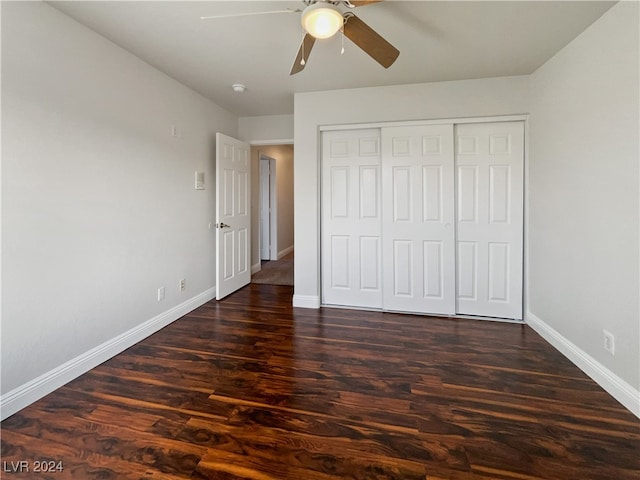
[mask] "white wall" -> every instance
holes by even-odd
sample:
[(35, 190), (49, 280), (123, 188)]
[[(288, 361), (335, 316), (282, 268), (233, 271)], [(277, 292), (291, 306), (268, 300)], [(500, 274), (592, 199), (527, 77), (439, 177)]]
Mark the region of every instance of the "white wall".
[(323, 92), (299, 93), (295, 95), (294, 109), (295, 127), (295, 170), (294, 174), (295, 194), (295, 239), (296, 249), (294, 306), (317, 307), (320, 301), (319, 236), (319, 127), (325, 125), (486, 116), (527, 113), (529, 109), (528, 96), (528, 76), (513, 77), (354, 89)]
[(267, 116), (241, 117), (238, 122), (240, 139), (255, 145), (260, 144), (282, 144), (291, 143), (294, 137), (294, 122), (293, 115), (269, 115)]
[[(216, 130), (236, 137), (239, 119), (42, 2), (2, 2), (2, 373), (3, 417), (28, 397), (20, 397), (21, 389), (45, 382), (41, 376), (58, 369), (58, 383), (93, 365), (76, 360), (92, 350), (94, 363), (104, 359), (106, 344), (117, 338), (123, 348), (145, 333), (140, 324), (153, 319), (165, 321), (213, 295), (215, 232), (207, 227), (214, 218), (214, 140)], [(206, 171), (207, 190), (197, 191), (193, 189), (195, 170)], [(59, 385), (38, 385), (30, 399)], [(157, 302), (157, 288), (166, 286), (166, 300)], [(185, 278), (187, 290), (179, 293), (178, 280)], [(171, 136), (171, 125), (178, 126), (179, 137)]]
[[(638, 229), (639, 209), (639, 65), (638, 2), (620, 2), (566, 47), (535, 72), (531, 77), (529, 251), (529, 321), (570, 348), (572, 344), (584, 354), (583, 362), (595, 361), (635, 389), (636, 403), (640, 380), (639, 241)], [(614, 334), (616, 343), (615, 357), (603, 350), (603, 328)]]

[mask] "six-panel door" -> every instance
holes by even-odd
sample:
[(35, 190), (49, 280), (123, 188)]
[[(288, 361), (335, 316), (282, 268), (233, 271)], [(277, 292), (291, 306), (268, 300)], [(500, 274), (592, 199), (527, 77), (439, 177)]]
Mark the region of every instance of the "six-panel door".
[(435, 314), (462, 314), (522, 319), (522, 251), (524, 122), (457, 124), (388, 127), (376, 129), (323, 132), (322, 147), (322, 283), (323, 303), (338, 305)]
[(216, 254), (216, 299), (221, 299), (249, 283), (251, 278), (250, 263), (250, 180), (249, 147), (247, 143), (217, 132), (216, 137), (216, 209), (217, 213), (216, 230), (217, 249)]
[(382, 128), (382, 184), (383, 214), (382, 219), (383, 273), (383, 308), (387, 310), (455, 314), (455, 238), (453, 198), (454, 182), (453, 125), (429, 125), (425, 126), (402, 126)]
[(523, 178), (524, 122), (503, 122), (456, 125), (457, 211), (457, 313), (492, 317), (522, 319), (523, 237)]
[(327, 132), (323, 133), (322, 204), (322, 271), (323, 303), (371, 308), (381, 308), (382, 281), (380, 227), (381, 223), (380, 148), (380, 129)]

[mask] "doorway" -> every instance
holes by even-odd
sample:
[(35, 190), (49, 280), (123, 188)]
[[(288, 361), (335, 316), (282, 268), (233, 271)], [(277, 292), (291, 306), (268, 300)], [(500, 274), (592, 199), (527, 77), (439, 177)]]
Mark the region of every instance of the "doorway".
[(252, 254), (252, 282), (257, 283), (293, 286), (293, 251), (294, 247), (293, 228), (293, 145), (283, 145), (251, 146), (252, 170), (252, 188), (255, 193), (252, 205), (252, 220), (254, 227)]

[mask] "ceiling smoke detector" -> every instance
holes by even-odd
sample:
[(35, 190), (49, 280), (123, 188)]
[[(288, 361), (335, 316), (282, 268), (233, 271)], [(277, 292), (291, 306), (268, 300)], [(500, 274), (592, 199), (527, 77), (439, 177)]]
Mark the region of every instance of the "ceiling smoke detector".
[(241, 93), (245, 92), (247, 88), (245, 85), (237, 83), (232, 85), (232, 90), (233, 88), (234, 92)]

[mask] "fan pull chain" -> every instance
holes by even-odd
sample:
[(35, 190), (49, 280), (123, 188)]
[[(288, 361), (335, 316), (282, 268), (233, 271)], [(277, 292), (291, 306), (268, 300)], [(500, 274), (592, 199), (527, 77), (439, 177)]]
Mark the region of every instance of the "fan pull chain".
[(341, 49), (341, 55), (343, 55), (345, 51), (344, 44), (344, 24), (341, 29), (341, 40), (342, 44)]
[(301, 58), (300, 65), (304, 66), (306, 64), (305, 57), (304, 46), (305, 48), (305, 41), (306, 33), (303, 29), (302, 45), (301, 48), (302, 54)]

